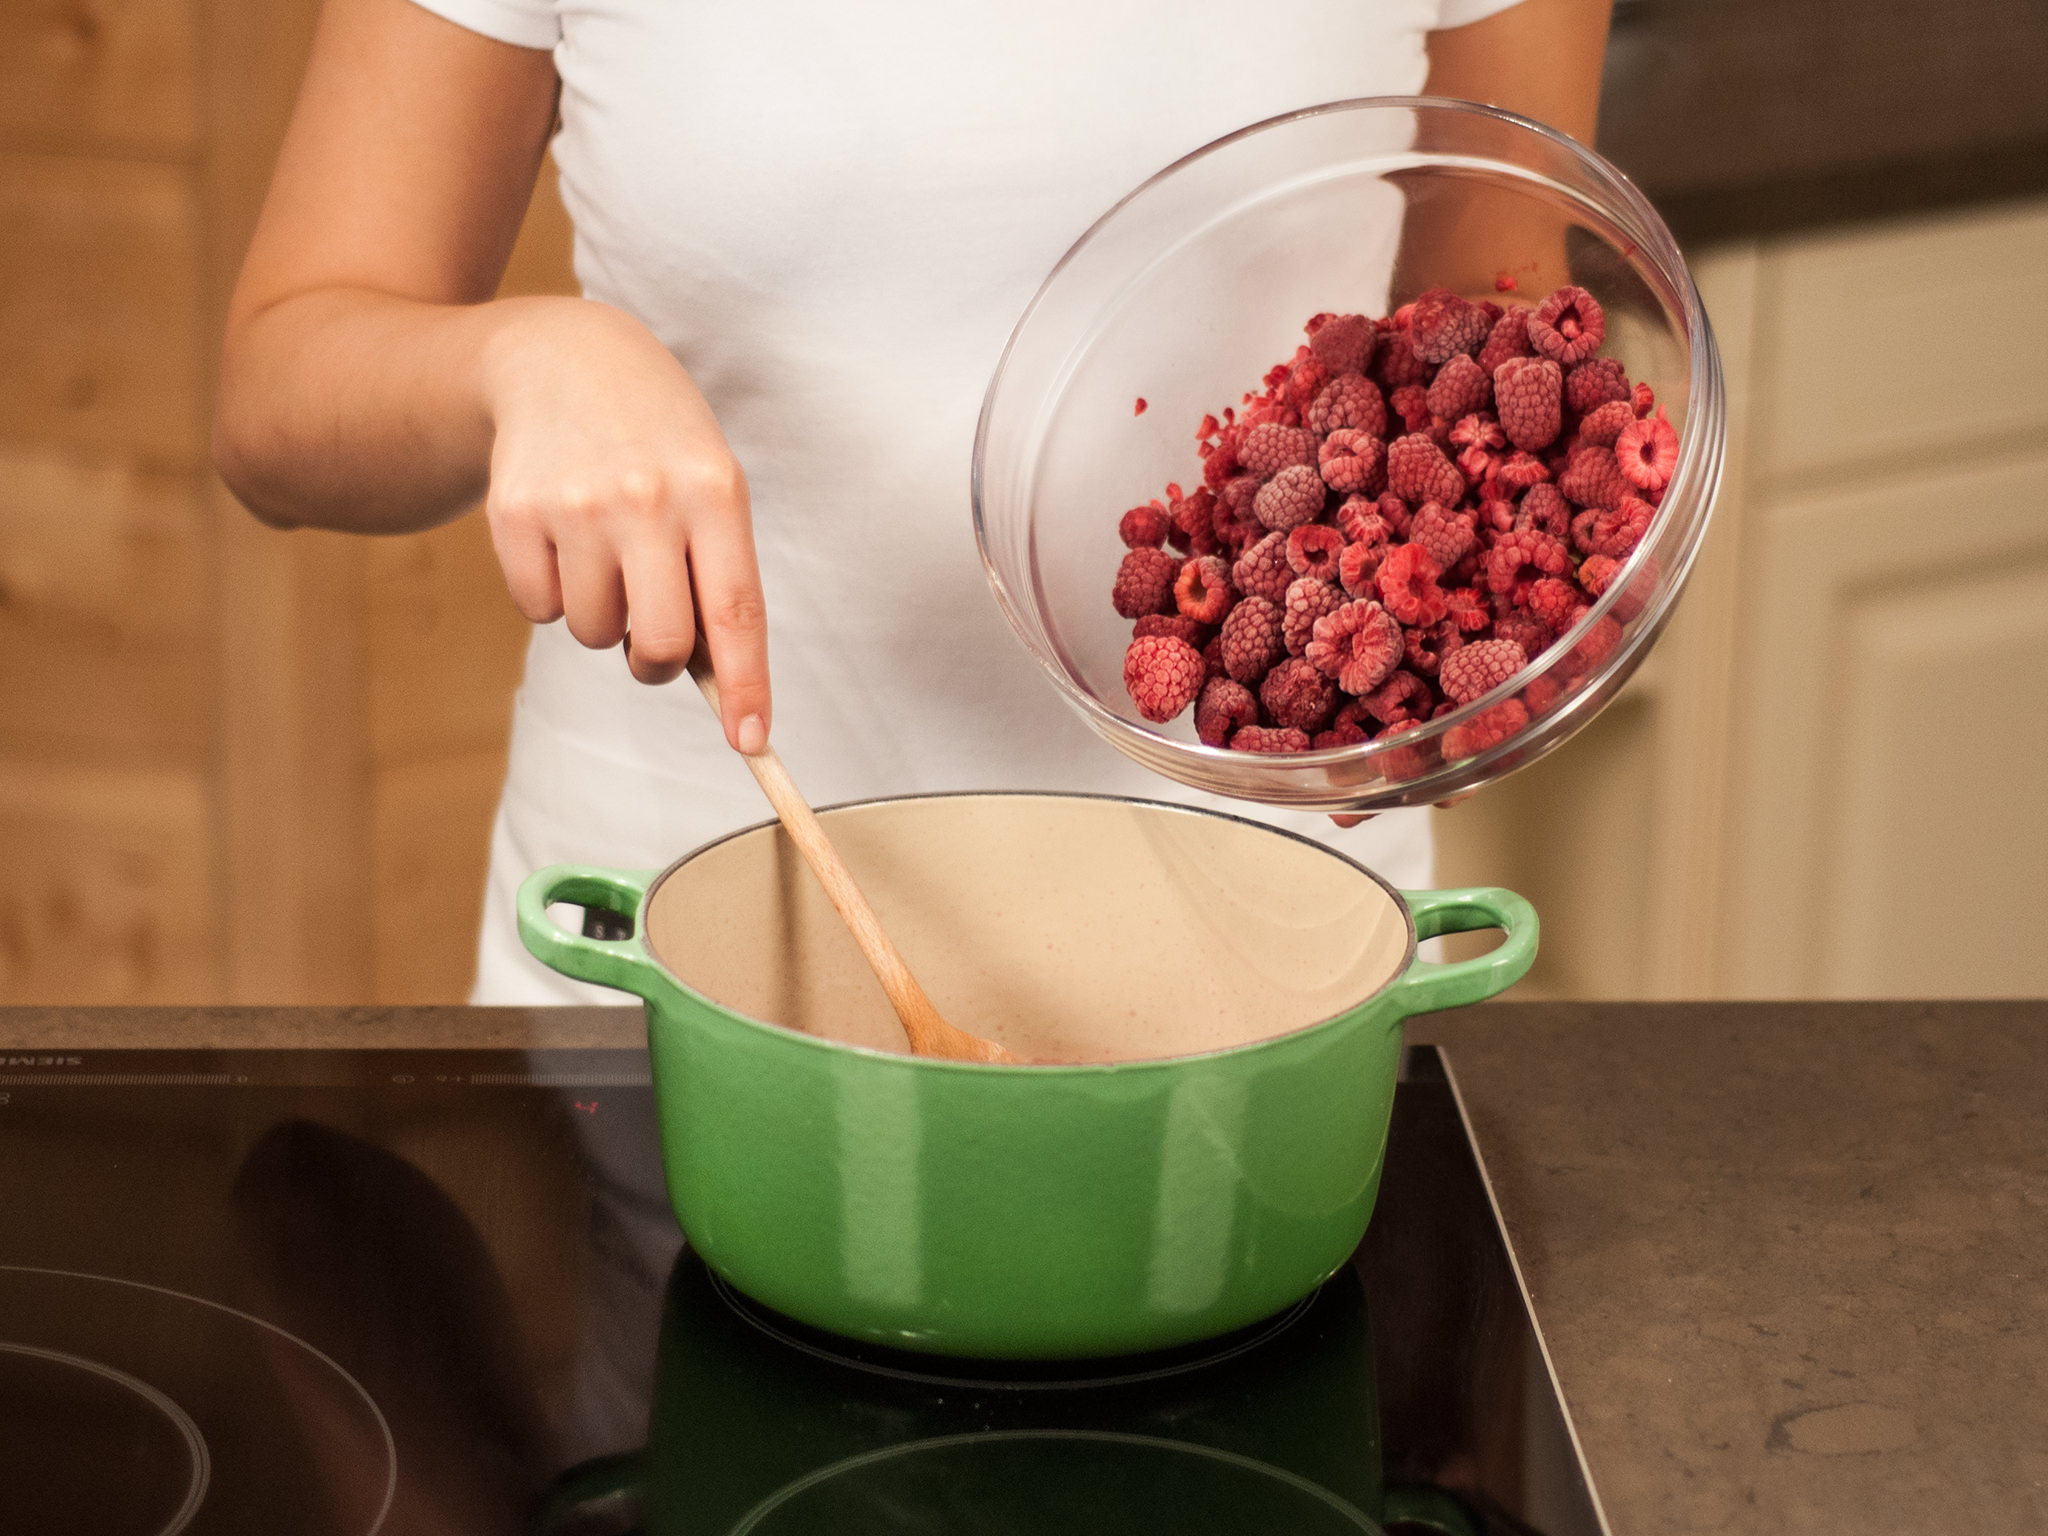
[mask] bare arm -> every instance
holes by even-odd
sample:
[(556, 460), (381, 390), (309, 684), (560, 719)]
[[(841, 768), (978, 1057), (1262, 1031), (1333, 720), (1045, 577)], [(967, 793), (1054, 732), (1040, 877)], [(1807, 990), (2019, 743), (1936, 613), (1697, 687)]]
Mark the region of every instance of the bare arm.
[[(1521, 0), (1518, 4), (1478, 22), (1429, 34), (1426, 94), (1479, 101), (1532, 117), (1590, 146), (1594, 137), (1611, 0)], [(1472, 295), (1491, 294), (1496, 275), (1505, 272), (1517, 279), (1520, 298), (1532, 302), (1571, 278), (1565, 262), (1564, 221), (1518, 194), (1491, 198), (1474, 193), (1448, 209), (1425, 205), (1411, 209), (1395, 286), (1405, 294), (1438, 284)]]
[(578, 641), (598, 649), (617, 645), (631, 625), (630, 665), (644, 682), (679, 674), (701, 621), (723, 686), (727, 739), (749, 751), (765, 742), (769, 715), (765, 623), (745, 479), (705, 401), (676, 360), (635, 320), (607, 306), (569, 297), (490, 300), (516, 236), (552, 123), (557, 85), (550, 55), (487, 40), (401, 0), (327, 0), (299, 100), (229, 313), (214, 436), (215, 459), (226, 481), (264, 521), (366, 532), (402, 532), (446, 521), (481, 496), (513, 600), (534, 623), (564, 617)]

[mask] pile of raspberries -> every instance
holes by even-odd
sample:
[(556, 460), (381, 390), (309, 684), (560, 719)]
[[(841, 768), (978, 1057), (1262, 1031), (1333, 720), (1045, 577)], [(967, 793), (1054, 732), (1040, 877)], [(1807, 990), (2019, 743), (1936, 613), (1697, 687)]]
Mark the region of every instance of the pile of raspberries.
[[(1202, 742), (1257, 753), (1291, 753), (1398, 737), (1501, 686), (1577, 625), (1648, 531), (1677, 461), (1677, 437), (1646, 383), (1631, 384), (1619, 360), (1597, 355), (1607, 329), (1601, 304), (1582, 287), (1564, 286), (1533, 307), (1470, 301), (1436, 287), (1384, 319), (1322, 313), (1307, 321), (1308, 344), (1264, 376), (1265, 390), (1197, 427), (1203, 484), (1124, 512), (1119, 531), (1127, 550), (1112, 586), (1116, 613), (1136, 622), (1123, 667), (1126, 689), (1146, 719), (1165, 723), (1192, 706)], [(1558, 665), (1521, 691), (1444, 733), (1443, 757), (1466, 758), (1509, 738), (1609, 656), (1656, 581), (1647, 571)], [(1430, 765), (1418, 748), (1387, 753), (1389, 777), (1415, 777)]]

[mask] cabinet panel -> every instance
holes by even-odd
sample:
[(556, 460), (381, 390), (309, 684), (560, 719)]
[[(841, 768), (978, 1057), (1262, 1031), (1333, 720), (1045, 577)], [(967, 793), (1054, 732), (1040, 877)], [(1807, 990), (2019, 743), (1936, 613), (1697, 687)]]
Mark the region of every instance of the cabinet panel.
[(1835, 996), (2048, 996), (2048, 946), (2041, 943), (2041, 887), (2048, 870), (2048, 817), (2041, 812), (2042, 767), (2048, 760), (2048, 541), (2046, 537), (2029, 561), (1957, 573), (1946, 581), (1872, 584), (1845, 595), (1842, 618), (1844, 720), (1835, 749), (1840, 778), (1828, 796), (1833, 877), (1820, 920), (1820, 989)]
[(0, 762), (0, 848), (6, 849), (6, 882), (0, 889), (0, 1003), (132, 1004), (210, 1002), (216, 993), (204, 785), (198, 773), (142, 770), (128, 771)]
[(200, 764), (208, 748), (211, 663), (206, 546), (196, 477), (186, 473), (146, 473), (125, 465), (76, 462), (56, 454), (0, 451), (0, 691), (0, 750), (19, 755), (25, 748)]
[(0, 438), (144, 455), (159, 461), (196, 468), (204, 461), (201, 390), (197, 202), (184, 167), (107, 161), (55, 155), (0, 154)]
[(8, 46), (0, 50), (0, 138), (13, 147), (121, 154), (168, 159), (191, 154), (198, 139), (193, 7), (188, 0), (18, 0), (6, 10)]
[(1890, 225), (1864, 233), (1807, 239), (1781, 248), (1770, 265), (1772, 326), (1760, 335), (1760, 388), (1755, 469), (1763, 476), (1809, 473), (1828, 468), (1864, 469), (1927, 449), (2048, 431), (2048, 391), (2041, 387), (2041, 359), (2048, 354), (2048, 310), (2037, 299), (2048, 287), (2048, 205), (2034, 203), (1914, 225)]
[[(1777, 996), (2048, 991), (2037, 920), (2016, 900), (1963, 896), (1996, 888), (1986, 877), (2048, 867), (2042, 836), (2039, 701), (2048, 694), (2048, 527), (2039, 510), (2048, 457), (2017, 454), (1964, 469), (1934, 470), (1769, 504), (1751, 516), (1745, 642), (1738, 673), (1737, 793), (1731, 805), (1730, 848), (1735, 870), (1724, 973), (1730, 995)], [(1941, 508), (1941, 545), (1931, 554), (1927, 518)]]

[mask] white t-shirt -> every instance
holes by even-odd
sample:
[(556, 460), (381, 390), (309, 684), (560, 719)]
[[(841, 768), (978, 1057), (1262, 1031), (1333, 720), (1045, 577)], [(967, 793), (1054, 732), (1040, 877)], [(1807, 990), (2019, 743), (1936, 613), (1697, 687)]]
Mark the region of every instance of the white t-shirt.
[[(1130, 764), (1069, 711), (1006, 627), (981, 574), (969, 519), (969, 470), (977, 411), (1009, 331), (1058, 257), (1114, 200), (1179, 156), (1252, 121), (1332, 99), (1419, 93), (1426, 73), (1425, 31), (1479, 20), (1512, 0), (1265, 0), (1034, 0), (1028, 6), (904, 0), (869, 6), (770, 0), (715, 5), (653, 0), (421, 0), (454, 22), (514, 45), (552, 49), (562, 85), (557, 157), (584, 293), (636, 316), (677, 355), (710, 400), (749, 478), (770, 623), (775, 745), (815, 803), (954, 789), (1074, 789), (1224, 806)], [(535, 631), (514, 720), (510, 768), (496, 825), (475, 1000), (483, 1004), (626, 1000), (553, 974), (520, 947), (511, 917), (518, 880), (552, 861), (652, 868), (769, 811), (688, 681), (652, 690), (632, 680), (619, 653), (585, 651), (558, 622)], [(1226, 806), (1331, 841), (1403, 886), (1429, 883), (1431, 843), (1423, 812), (1400, 812), (1341, 833), (1323, 816)]]

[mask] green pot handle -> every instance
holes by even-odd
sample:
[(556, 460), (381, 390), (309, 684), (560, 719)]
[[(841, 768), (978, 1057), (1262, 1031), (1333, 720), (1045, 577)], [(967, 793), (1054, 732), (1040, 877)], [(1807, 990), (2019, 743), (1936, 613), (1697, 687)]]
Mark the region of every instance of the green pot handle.
[[(530, 952), (550, 967), (570, 977), (651, 998), (666, 985), (665, 973), (645, 946), (639, 912), (646, 892), (661, 871), (628, 871), (576, 865), (552, 865), (531, 875), (519, 886), (517, 916), (521, 939)], [(550, 918), (546, 909), (553, 902), (569, 902), (601, 908), (635, 920), (634, 936), (623, 940), (600, 940), (564, 930)]]
[(1478, 1529), (1471, 1515), (1460, 1502), (1442, 1489), (1426, 1484), (1389, 1484), (1385, 1490), (1382, 1518), (1384, 1523), (1418, 1525), (1448, 1536), (1478, 1536)]
[(1501, 888), (1474, 887), (1400, 892), (1414, 919), (1418, 941), (1446, 934), (1498, 927), (1506, 935), (1501, 945), (1474, 959), (1449, 964), (1415, 959), (1396, 985), (1399, 1017), (1476, 1003), (1503, 991), (1527, 974), (1538, 950), (1539, 922), (1533, 906), (1519, 895)]

